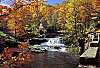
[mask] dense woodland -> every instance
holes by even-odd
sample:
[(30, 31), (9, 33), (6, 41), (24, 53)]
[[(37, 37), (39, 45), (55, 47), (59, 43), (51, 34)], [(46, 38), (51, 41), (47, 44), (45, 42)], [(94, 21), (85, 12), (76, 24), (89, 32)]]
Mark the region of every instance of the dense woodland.
[[(26, 63), (31, 61), (32, 57), (34, 57), (35, 56), (31, 54), (30, 51), (27, 51), (27, 45), (30, 45), (26, 42), (30, 39), (37, 37), (43, 37), (41, 38), (48, 37), (55, 37), (57, 36), (62, 37), (64, 38), (64, 42), (66, 45), (67, 50), (69, 48), (70, 53), (78, 54), (79, 56), (79, 44), (78, 39), (81, 38), (87, 38), (87, 34), (93, 32), (97, 29), (96, 26), (99, 22), (100, 24), (100, 0), (65, 0), (61, 3), (52, 5), (48, 4), (47, 1), (41, 0), (32, 0), (32, 2), (23, 2), (26, 0), (16, 0), (16, 4), (12, 7), (4, 7), (0, 5), (0, 53), (0, 67), (2, 62), (4, 67), (2, 68), (8, 68), (10, 67), (8, 66), (13, 66), (11, 68), (20, 64), (26, 64)], [(14, 52), (12, 48), (10, 47), (15, 47), (21, 52)], [(20, 51), (21, 50), (23, 51)]]

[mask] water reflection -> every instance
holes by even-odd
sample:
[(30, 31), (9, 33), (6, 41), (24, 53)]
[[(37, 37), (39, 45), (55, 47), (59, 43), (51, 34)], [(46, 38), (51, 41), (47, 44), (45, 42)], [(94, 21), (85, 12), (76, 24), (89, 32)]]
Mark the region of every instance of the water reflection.
[(75, 68), (78, 62), (78, 57), (75, 56), (70, 54), (65, 53), (61, 52), (63, 53), (59, 52), (61, 53), (57, 52), (48, 52), (44, 53), (40, 53), (36, 54), (38, 53), (33, 54), (34, 56), (32, 59), (33, 61), (27, 64), (20, 66), (20, 68)]

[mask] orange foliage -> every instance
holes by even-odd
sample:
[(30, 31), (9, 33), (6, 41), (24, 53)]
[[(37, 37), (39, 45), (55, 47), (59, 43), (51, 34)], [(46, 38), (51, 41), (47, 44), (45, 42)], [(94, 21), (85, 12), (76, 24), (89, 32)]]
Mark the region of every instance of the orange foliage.
[(100, 0), (92, 0), (92, 5), (93, 3), (94, 8), (96, 11), (100, 10)]

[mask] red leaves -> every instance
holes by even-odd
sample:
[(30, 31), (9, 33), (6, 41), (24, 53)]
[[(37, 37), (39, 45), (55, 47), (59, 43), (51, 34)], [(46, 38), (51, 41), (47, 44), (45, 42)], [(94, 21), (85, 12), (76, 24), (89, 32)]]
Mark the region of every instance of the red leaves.
[(2, 68), (11, 68), (6, 64), (4, 64)]
[(15, 11), (14, 8), (9, 7), (4, 5), (0, 5), (0, 15), (8, 14), (10, 11)]
[(18, 55), (16, 56), (17, 55), (13, 56), (13, 54), (17, 53), (13, 51), (13, 48), (8, 48), (8, 47), (3, 50), (5, 51), (1, 54), (3, 55), (2, 59), (4, 60), (4, 64), (3, 64), (2, 68), (6, 68), (20, 66), (22, 64), (27, 64), (27, 63), (32, 61), (33, 55), (29, 52), (26, 50), (25, 49), (29, 48), (27, 47), (27, 43), (21, 42), (20, 46), (19, 44), (17, 50), (14, 51), (17, 51), (21, 49), (23, 51), (18, 52)]
[(12, 55), (13, 54), (12, 49), (7, 47), (8, 48), (5, 48), (3, 53), (4, 59), (4, 60), (8, 60), (11, 59)]

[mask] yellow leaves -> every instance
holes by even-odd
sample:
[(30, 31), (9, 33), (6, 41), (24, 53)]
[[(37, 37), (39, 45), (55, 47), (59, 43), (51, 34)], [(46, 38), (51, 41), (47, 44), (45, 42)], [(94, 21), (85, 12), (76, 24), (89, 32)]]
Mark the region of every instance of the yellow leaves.
[(33, 13), (35, 12), (34, 6), (30, 5), (29, 5), (24, 9), (28, 10)]
[(66, 23), (65, 26), (67, 31), (69, 32), (73, 30), (73, 23)]
[(47, 7), (45, 6), (41, 6), (39, 11), (43, 14), (41, 15), (44, 15), (45, 16), (47, 12)]
[(20, 18), (21, 16), (21, 14), (20, 13), (16, 13), (16, 17)]
[(46, 10), (46, 6), (42, 5), (44, 6), (40, 6), (40, 11)]
[(64, 7), (60, 7), (59, 11), (63, 12), (64, 11)]
[(33, 17), (37, 16), (36, 15), (36, 13), (32, 14)]
[(69, 7), (68, 12), (71, 12), (71, 14), (74, 10), (74, 8), (70, 8)]
[(66, 7), (68, 8), (72, 8), (73, 6), (73, 4), (72, 3), (68, 3)]
[(10, 29), (14, 29), (15, 25), (15, 21), (13, 19), (9, 19), (7, 25), (9, 28)]

